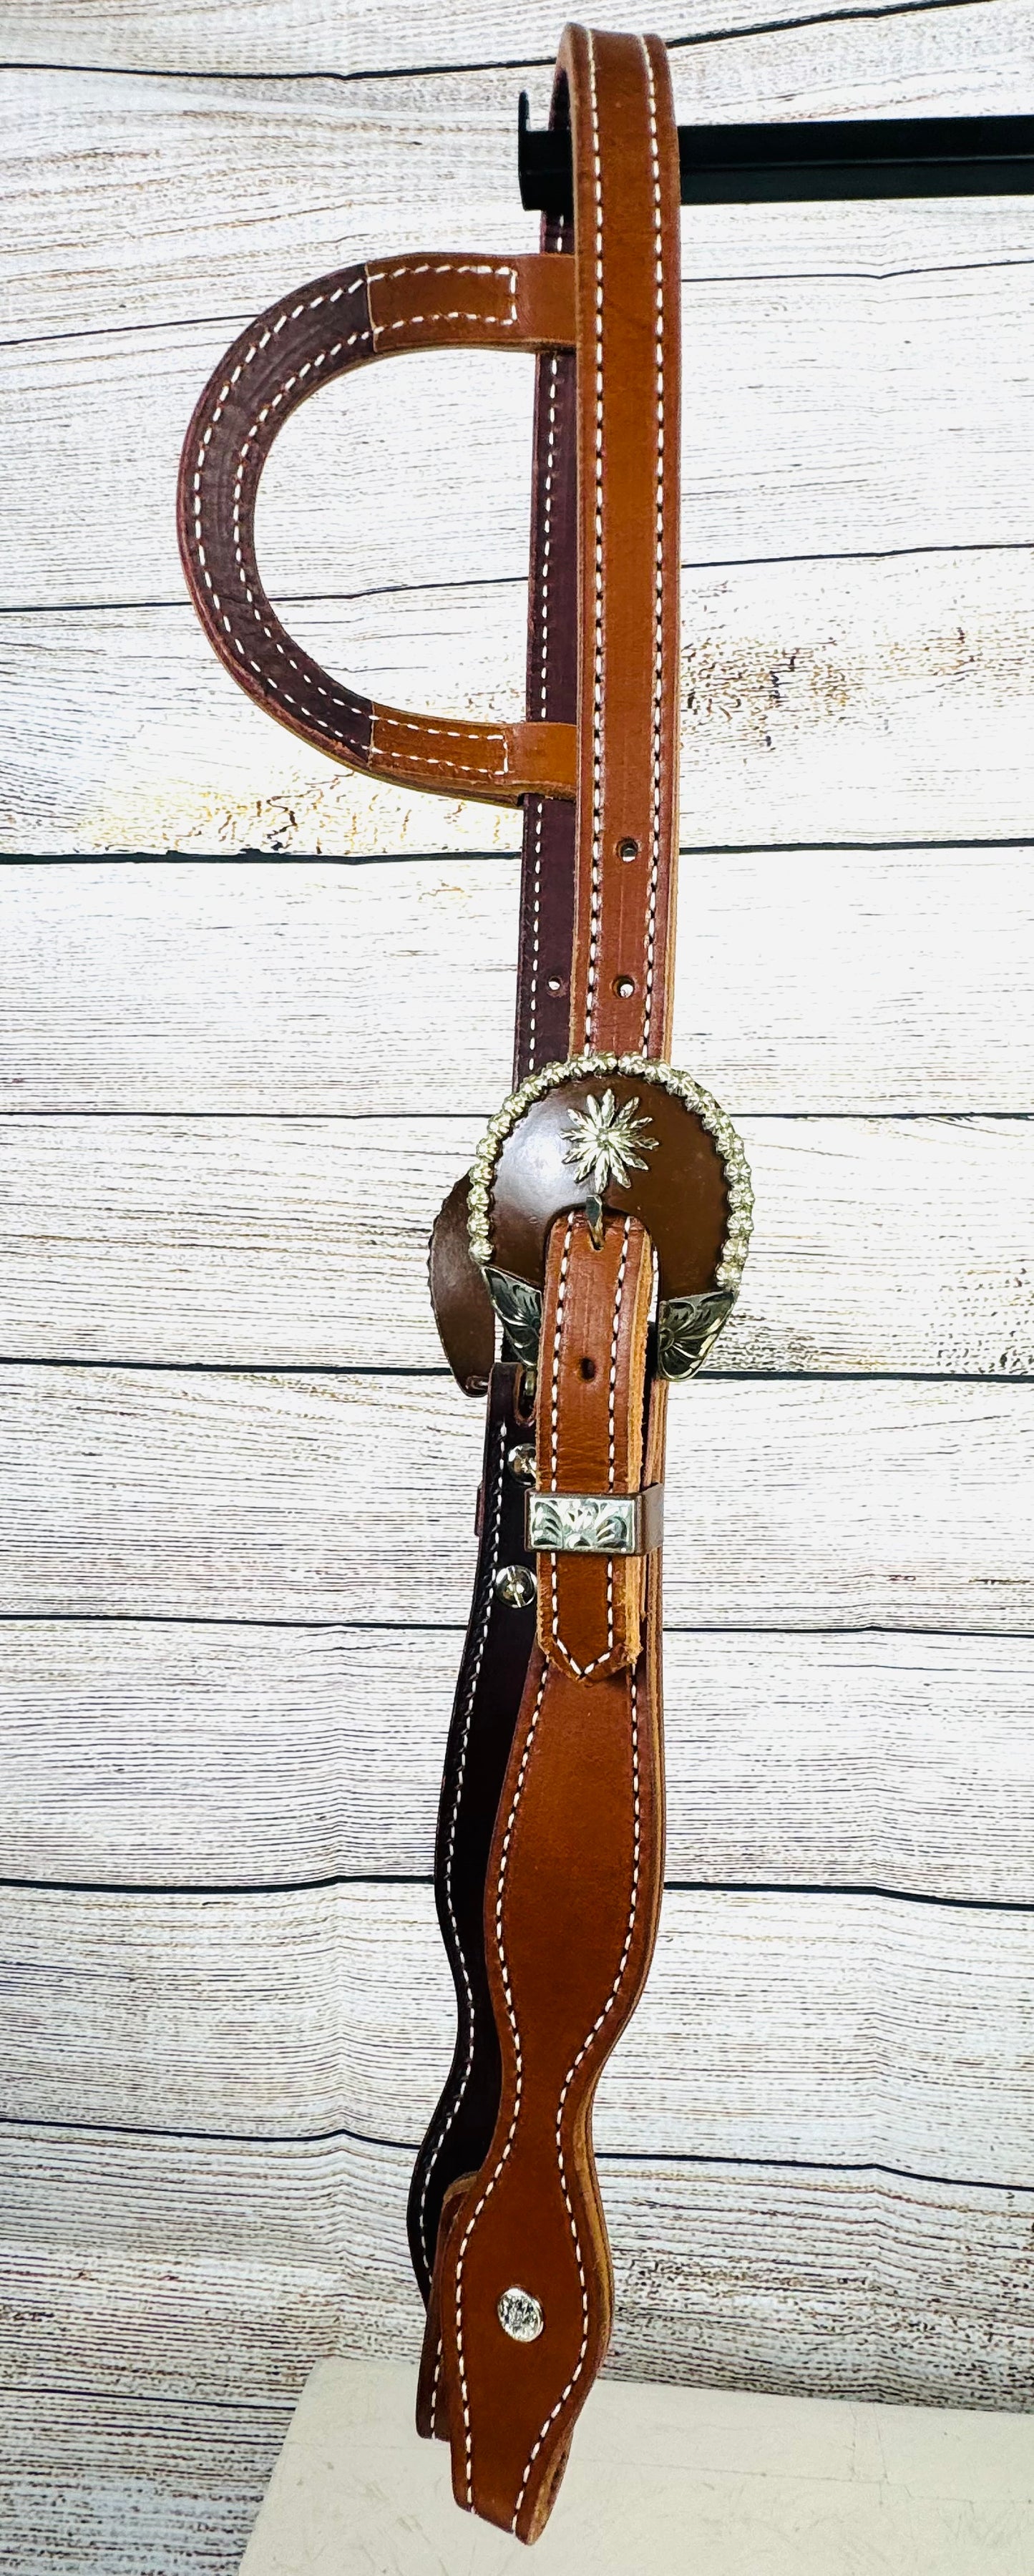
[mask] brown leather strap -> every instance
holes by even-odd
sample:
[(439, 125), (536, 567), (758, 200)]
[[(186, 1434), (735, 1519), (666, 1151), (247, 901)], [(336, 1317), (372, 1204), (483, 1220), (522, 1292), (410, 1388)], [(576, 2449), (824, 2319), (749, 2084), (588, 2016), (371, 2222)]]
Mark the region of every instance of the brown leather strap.
[[(458, 2178), (477, 2170), (487, 2153), (498, 2116), (501, 2064), (485, 1954), (484, 1893), (494, 1825), (535, 1632), (534, 1608), (497, 1590), (502, 1568), (533, 1576), (534, 1562), (524, 1540), (524, 1499), (533, 1469), (535, 1427), (518, 1413), (519, 1371), (513, 1364), (494, 1367), (495, 1321), (481, 1277), (468, 1256), (466, 1175), (450, 1194), (433, 1233), (429, 1264), (432, 1301), (448, 1357), (465, 1391), (479, 1393), (491, 1378), (480, 1508), (478, 1565), (445, 1754), (435, 1849), (435, 1904), (456, 1992), (457, 2034), (451, 2066), (415, 2162), (406, 2214), (411, 2257), (422, 2295), (429, 2299), (441, 2211)], [(528, 717), (572, 723), (576, 708), (577, 653), (576, 458), (575, 367), (571, 351), (540, 353), (536, 370), (526, 696)], [(535, 796), (525, 802), (515, 1025), (515, 1081), (566, 1047), (574, 915), (575, 813), (573, 802)], [(418, 2419), (421, 2431), (432, 2431), (441, 2355), (436, 2301), (429, 2312)], [(567, 257), (572, 249), (570, 226), (546, 218), (542, 230), (542, 252)]]
[(678, 767), (680, 326), (678, 145), (666, 52), (660, 40), (597, 35), (573, 26), (561, 48), (571, 91), (575, 180), (580, 602), (578, 865), (570, 1046), (665, 1055), (671, 1002), (667, 964), (673, 933)]
[[(585, 1218), (573, 1212), (555, 1223), (548, 1256), (542, 1330), (541, 1393), (537, 1411), (537, 1490), (555, 1495), (623, 1495), (638, 1492), (642, 1481), (647, 1328), (653, 1283), (652, 1247), (643, 1227), (634, 1217), (606, 1219), (600, 1247), (594, 1247)], [(643, 1563), (640, 1558), (551, 1552), (540, 1559), (537, 1636), (546, 1657), (582, 1682), (635, 1665), (640, 1651)]]
[[(442, 2362), (436, 2407), (449, 2428), (456, 2499), (529, 2540), (547, 2519), (577, 2414), (607, 2345), (612, 2297), (609, 2258), (590, 2145), (591, 2099), (600, 2070), (643, 1985), (655, 1931), (663, 1862), (659, 1671), (660, 1559), (570, 1558), (539, 1556), (539, 1635), (503, 1792), (486, 1889), (486, 1943), (503, 2059), (503, 2100), (489, 2156), (456, 2207), (439, 2255)], [(575, 172), (580, 606), (579, 773), (571, 1046), (658, 1053), (666, 1038), (676, 804), (674, 766), (677, 667), (678, 159), (666, 59), (659, 43), (573, 30), (560, 50), (571, 98)], [(635, 1219), (556, 1220), (547, 1251), (538, 1394), (538, 1485), (558, 1495), (628, 1493), (662, 1474), (664, 1403), (654, 1406), (645, 1443), (651, 1242)], [(649, 1645), (638, 1647), (644, 1605)]]
[(278, 431), (293, 411), (331, 378), (405, 349), (505, 346), (527, 351), (568, 346), (573, 342), (572, 262), (536, 254), (488, 260), (463, 253), (418, 255), (334, 271), (268, 309), (230, 348), (198, 403), (185, 443), (179, 481), (179, 535), (185, 573), (199, 617), (216, 652), (241, 686), (285, 726), (329, 755), (398, 784), (511, 804), (530, 793), (570, 798), (574, 788), (574, 729), (552, 721), (489, 725), (415, 715), (371, 702), (337, 681), (295, 643), (273, 610), (260, 579), (254, 545), (254, 508), (261, 472)]

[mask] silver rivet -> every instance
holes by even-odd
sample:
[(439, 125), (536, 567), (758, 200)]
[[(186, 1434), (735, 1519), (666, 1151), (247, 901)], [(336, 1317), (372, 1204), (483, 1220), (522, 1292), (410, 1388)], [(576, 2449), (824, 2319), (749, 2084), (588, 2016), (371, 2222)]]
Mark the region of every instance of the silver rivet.
[(530, 2343), (541, 2335), (544, 2325), (544, 2314), (540, 2303), (532, 2294), (517, 2286), (512, 2286), (502, 2293), (497, 2305), (497, 2313), (504, 2330), (512, 2339), (522, 2343)]
[(526, 1607), (534, 1600), (537, 1589), (536, 1578), (529, 1569), (517, 1564), (503, 1567), (497, 1575), (495, 1588), (501, 1597), (509, 1606)]
[(534, 1444), (517, 1444), (509, 1450), (507, 1463), (514, 1476), (534, 1481), (536, 1470), (536, 1454)]

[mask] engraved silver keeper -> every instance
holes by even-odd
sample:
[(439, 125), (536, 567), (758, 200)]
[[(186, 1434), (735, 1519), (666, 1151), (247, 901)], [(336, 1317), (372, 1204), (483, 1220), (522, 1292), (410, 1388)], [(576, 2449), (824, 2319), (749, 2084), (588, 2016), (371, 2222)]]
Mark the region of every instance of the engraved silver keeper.
[(661, 1545), (663, 1526), (663, 1485), (655, 1484), (632, 1494), (568, 1495), (544, 1492), (528, 1492), (525, 1504), (525, 1532), (528, 1548), (537, 1552), (639, 1557), (652, 1553)]

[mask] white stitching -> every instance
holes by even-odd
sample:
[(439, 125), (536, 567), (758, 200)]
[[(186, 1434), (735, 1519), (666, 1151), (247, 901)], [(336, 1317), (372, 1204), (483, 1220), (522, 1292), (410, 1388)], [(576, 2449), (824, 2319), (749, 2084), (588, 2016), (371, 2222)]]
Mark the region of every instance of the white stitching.
[[(577, 1678), (588, 1678), (613, 1653), (615, 1638), (614, 1607), (614, 1558), (607, 1558), (607, 1644), (603, 1651), (582, 1667), (560, 1636), (558, 1624), (557, 1555), (551, 1551), (551, 1620), (553, 1645)], [(624, 1237), (615, 1289), (608, 1401), (608, 1489), (614, 1491), (616, 1464), (615, 1407), (619, 1328), (630, 1239), (631, 1215), (624, 1220)], [(551, 1492), (556, 1492), (558, 1432), (560, 1335), (573, 1216), (569, 1218), (560, 1272), (551, 1383)]]
[[(554, 468), (558, 358), (555, 351), (551, 357), (547, 448), (544, 499), (542, 568), (540, 608), (541, 638), (539, 682), (541, 719), (546, 720), (548, 709), (547, 703), (552, 493)], [(529, 993), (528, 1072), (536, 1066), (538, 982), (540, 962), (542, 839), (545, 804), (540, 796), (536, 801), (532, 929), (533, 942)]]
[(449, 1827), (443, 1878), (447, 1909), (460, 1962), (468, 2011), (467, 2059), (451, 2107), (426, 2161), (418, 2210), (417, 2223), (428, 2261), (433, 2267), (434, 2253), (427, 2236), (427, 2199), (431, 2176), (449, 2131), (454, 2122), (470, 2078), (474, 2054), (474, 1998), (453, 1902), (452, 1877), (460, 1802), (462, 1794), (474, 1701), (485, 1651), (494, 1593), (494, 1581), (498, 1562), (504, 1483), (504, 1454), (508, 1424), (500, 1423), (495, 1468), (497, 1483), (479, 1624), (466, 1697), (454, 1794)]
[[(371, 721), (370, 754), (383, 761), (407, 761), (411, 756), (405, 747), (386, 743), (380, 738), (385, 725), (394, 731), (410, 731), (426, 738), (463, 740), (467, 738), (464, 729), (433, 724), (425, 720), (408, 719), (396, 713), (385, 711), (379, 728), (376, 708)], [(506, 736), (489, 734), (485, 758), (472, 763), (463, 763), (450, 756), (439, 758), (428, 756), (423, 765), (439, 767), (459, 776), (487, 777), (506, 776), (509, 768), (508, 747)], [(498, 745), (498, 758), (492, 758), (492, 750)]]
[(629, 1249), (632, 1218), (630, 1214), (625, 1218), (623, 1243), (616, 1286), (608, 1396), (608, 1489), (614, 1491), (616, 1462), (616, 1442), (615, 1419), (619, 1328), (625, 1275)]
[[(296, 700), (274, 678), (251, 659), (221, 606), (206, 565), (202, 539), (203, 475), (209, 446), (232, 389), (243, 372), (289, 321), (361, 291), (367, 282), (364, 269), (347, 285), (312, 297), (282, 311), (249, 346), (220, 389), (214, 408), (201, 436), (193, 485), (195, 542), (213, 604), (236, 652), (285, 703), (296, 709)], [(301, 668), (260, 613), (246, 579), (240, 543), (240, 491), (247, 453), (258, 427), (285, 397), (286, 386), (277, 391), (251, 424), (242, 447), (234, 485), (233, 508), (234, 552), (239, 575), (251, 613), (267, 638), (291, 669), (304, 676)], [(362, 327), (309, 361), (313, 368), (348, 347), (371, 344), (371, 333)], [(334, 740), (348, 745), (352, 737), (313, 707), (304, 708)], [(317, 695), (328, 698), (355, 721), (355, 701), (337, 689), (326, 690), (317, 684)]]
[[(333, 723), (311, 696), (336, 707), (355, 724), (357, 698), (315, 677), (315, 666), (294, 658), (281, 632), (264, 617), (247, 579), (241, 541), (241, 496), (247, 457), (257, 432), (297, 383), (356, 344), (376, 349), (378, 328), (403, 328), (401, 323), (360, 328), (316, 353), (280, 385), (251, 421), (239, 453), (233, 488), (232, 519), (234, 558), (247, 607), (271, 647), (309, 689), (295, 696), (249, 654), (224, 608), (208, 571), (203, 538), (203, 478), (208, 449), (231, 392), (245, 370), (288, 322), (393, 276), (453, 273), (502, 277), (509, 281), (510, 311), (506, 317), (459, 314), (403, 317), (414, 322), (464, 318), (509, 328), (517, 320), (517, 270), (511, 263), (493, 268), (490, 263), (403, 263), (391, 270), (367, 271), (364, 267), (350, 283), (286, 306), (251, 344), (221, 386), (211, 414), (201, 434), (193, 483), (194, 544), (213, 607), (237, 656), (294, 712), (306, 715), (332, 740), (353, 749), (352, 732)], [(466, 763), (447, 757), (427, 756), (424, 764), (460, 777), (486, 778), (509, 774), (507, 737), (492, 735), (480, 760)], [(400, 716), (393, 723), (431, 738), (462, 740), (466, 737), (452, 728), (407, 723)], [(406, 760), (404, 748), (378, 748), (378, 756), (386, 760)], [(372, 725), (368, 758), (374, 749)]]
[(661, 846), (661, 745), (663, 706), (664, 471), (665, 457), (664, 300), (662, 209), (656, 97), (653, 67), (647, 44), (641, 39), (647, 74), (653, 189), (656, 295), (655, 302), (657, 461), (655, 520), (655, 604), (651, 811), (652, 852), (650, 885), (645, 944), (643, 1047), (647, 1051), (651, 1036), (654, 998), (655, 944)]
[(576, 2365), (563, 2391), (545, 2419), (530, 2452), (516, 2502), (511, 2528), (515, 2534), (523, 2500), (534, 2463), (550, 2428), (570, 2396), (584, 2368), (589, 2338), (589, 2305), (587, 2284), (574, 2208), (569, 2191), (563, 2149), (563, 2113), (570, 2087), (580, 2066), (615, 2005), (625, 1973), (635, 1932), (641, 1860), (641, 1803), (639, 1753), (638, 1685), (635, 1670), (631, 1673), (633, 1797), (633, 1860), (628, 1923), (619, 1965), (609, 1994), (566, 2074), (558, 2102), (556, 2140), (560, 2180), (578, 2265), (582, 2300), (582, 2341)]
[(489, 263), (447, 261), (437, 264), (430, 262), (414, 263), (403, 261), (397, 268), (368, 271), (368, 285), (403, 277), (457, 275), (483, 276), (508, 280), (510, 309), (504, 316), (457, 308), (403, 316), (389, 323), (376, 322), (371, 314), (371, 326), (376, 347), (380, 335), (409, 327), (428, 326), (440, 321), (464, 320), (481, 323), (486, 327), (513, 328), (517, 320), (517, 270), (511, 263), (495, 266)]
[(602, 185), (594, 49), (591, 30), (587, 30), (595, 209), (595, 507), (592, 850), (589, 951), (587, 965), (585, 1043), (591, 1043), (599, 939), (601, 900), (602, 788), (601, 733), (602, 729), (603, 481), (603, 266)]
[(494, 1922), (495, 1941), (515, 2056), (515, 2099), (509, 2130), (495, 2168), (466, 2228), (457, 2260), (456, 2279), (456, 2313), (457, 2355), (465, 2436), (466, 2466), (466, 2499), (469, 2506), (473, 2502), (472, 2436), (462, 2328), (462, 2277), (467, 2247), (475, 2226), (510, 2156), (520, 2113), (523, 2088), (523, 2060), (503, 1939), (502, 1912), (512, 1835), (539, 1720), (549, 1673), (548, 1663), (544, 1665), (522, 1756), (502, 1846)]

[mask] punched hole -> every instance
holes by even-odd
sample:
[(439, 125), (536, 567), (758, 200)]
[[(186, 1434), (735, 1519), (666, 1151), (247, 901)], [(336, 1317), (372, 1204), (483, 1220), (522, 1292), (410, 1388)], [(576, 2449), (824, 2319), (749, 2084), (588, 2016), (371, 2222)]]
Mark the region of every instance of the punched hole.
[(580, 1375), (585, 1382), (592, 1382), (596, 1376), (596, 1362), (591, 1356), (584, 1356), (580, 1362)]
[(564, 992), (566, 985), (565, 979), (554, 973), (547, 978), (547, 988), (551, 994), (558, 995)]
[(627, 975), (619, 975), (613, 979), (613, 989), (618, 998), (627, 999), (633, 996), (636, 988), (634, 979)]
[(625, 837), (618, 842), (618, 855), (624, 861), (629, 862), (635, 859), (639, 853), (639, 843), (635, 838)]

